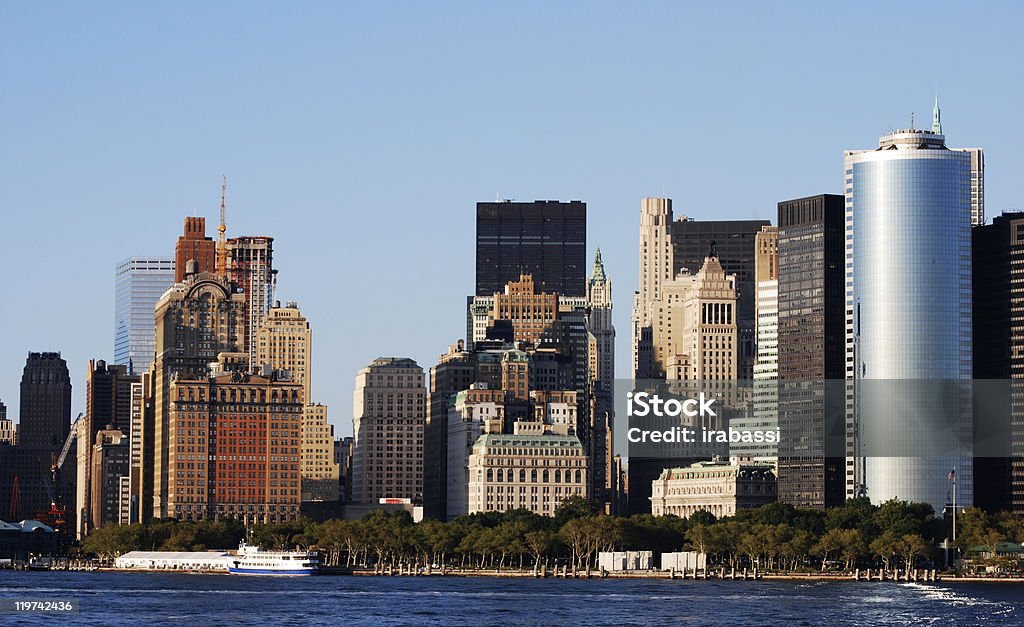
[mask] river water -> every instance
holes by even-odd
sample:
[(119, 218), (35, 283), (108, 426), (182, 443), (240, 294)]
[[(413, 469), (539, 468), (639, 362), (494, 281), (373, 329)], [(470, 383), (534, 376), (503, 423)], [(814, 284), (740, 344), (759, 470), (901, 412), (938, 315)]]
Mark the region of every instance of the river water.
[[(78, 611), (50, 617), (64, 624), (115, 625), (158, 623), (183, 626), (264, 624), (268, 626), (321, 624), (546, 625), (558, 624), (643, 625), (685, 624), (700, 625), (837, 625), (846, 624), (955, 625), (1024, 625), (1024, 584), (896, 584), (892, 583), (639, 580), (577, 580), (517, 578), (401, 577), (324, 576), (291, 578), (220, 575), (134, 573), (18, 572), (0, 570), (0, 600), (78, 601)], [(43, 624), (41, 615), (0, 614), (1, 624)]]

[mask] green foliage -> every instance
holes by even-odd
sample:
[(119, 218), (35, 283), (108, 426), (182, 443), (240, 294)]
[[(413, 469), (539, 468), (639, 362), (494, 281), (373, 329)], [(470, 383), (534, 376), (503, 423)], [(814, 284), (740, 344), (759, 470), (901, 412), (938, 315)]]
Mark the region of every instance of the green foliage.
[(107, 525), (94, 530), (84, 540), (82, 547), (84, 552), (109, 559), (133, 550), (194, 551), (237, 548), (239, 541), (244, 537), (245, 531), (243, 524), (233, 520), (217, 521), (181, 522), (173, 520), (160, 520), (144, 524), (126, 525)]
[[(539, 569), (541, 565), (560, 564), (577, 570), (595, 568), (599, 552), (617, 550), (650, 550), (657, 554), (685, 549), (708, 553), (710, 563), (733, 568), (756, 566), (764, 570), (855, 568), (859, 565), (912, 568), (923, 558), (935, 557), (937, 542), (949, 535), (949, 520), (936, 519), (930, 505), (893, 501), (874, 506), (865, 498), (853, 499), (826, 512), (800, 509), (778, 503), (740, 511), (734, 516), (718, 519), (703, 511), (687, 519), (647, 514), (621, 518), (603, 515), (594, 502), (576, 496), (563, 501), (552, 518), (521, 510), (464, 515), (448, 522), (428, 520), (415, 525), (407, 512), (370, 511), (362, 520), (300, 521), (273, 525), (256, 524), (247, 529), (233, 520), (189, 522), (159, 519), (142, 525), (108, 526), (94, 530), (83, 542), (83, 551), (108, 559), (132, 550), (177, 550), (234, 549), (242, 538), (266, 548), (297, 547), (320, 550), (325, 565), (386, 569), (395, 566), (452, 568)], [(1024, 521), (1007, 514), (992, 516), (976, 509), (966, 509), (958, 517), (958, 543), (963, 550), (1024, 539)]]

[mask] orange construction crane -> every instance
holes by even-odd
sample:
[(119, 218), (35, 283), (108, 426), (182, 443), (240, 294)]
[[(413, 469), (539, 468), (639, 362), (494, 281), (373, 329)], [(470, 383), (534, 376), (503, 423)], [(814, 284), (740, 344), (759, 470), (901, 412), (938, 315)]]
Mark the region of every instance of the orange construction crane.
[(218, 244), (217, 273), (222, 276), (227, 276), (227, 261), (226, 232), (226, 176), (222, 174), (222, 195), (220, 209), (220, 222), (218, 228)]

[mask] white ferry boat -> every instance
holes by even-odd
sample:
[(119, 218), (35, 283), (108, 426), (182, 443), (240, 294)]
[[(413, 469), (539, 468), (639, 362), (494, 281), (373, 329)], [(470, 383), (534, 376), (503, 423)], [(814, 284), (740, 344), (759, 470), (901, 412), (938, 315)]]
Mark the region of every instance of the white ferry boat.
[(316, 574), (320, 568), (317, 553), (296, 551), (272, 551), (249, 545), (243, 541), (240, 545), (237, 553), (229, 558), (228, 569), (229, 573), (255, 575), (309, 575)]

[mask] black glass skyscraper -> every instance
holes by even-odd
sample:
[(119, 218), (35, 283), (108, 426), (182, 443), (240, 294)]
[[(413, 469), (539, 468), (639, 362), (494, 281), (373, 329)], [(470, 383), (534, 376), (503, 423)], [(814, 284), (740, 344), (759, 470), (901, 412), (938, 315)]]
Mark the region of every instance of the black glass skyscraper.
[(531, 274), (535, 283), (543, 292), (554, 292), (567, 296), (586, 296), (586, 203), (579, 201), (564, 202), (552, 201), (517, 202), (477, 202), (476, 261), (476, 295), (486, 296), (503, 291), (506, 283), (518, 280), (521, 273)]
[[(972, 229), (973, 337), (973, 376), (976, 380), (975, 403), (975, 489), (974, 504), (993, 513), (1006, 510), (1024, 515), (1024, 212), (1014, 212), (995, 217), (991, 225), (976, 226)], [(995, 454), (994, 449), (1006, 450), (1007, 455)], [(1003, 446), (992, 446), (992, 441), (1003, 442)], [(1008, 380), (1004, 385), (990, 380)], [(982, 393), (987, 388), (995, 393)]]
[(45, 352), (28, 354), (21, 384), (18, 445), (60, 451), (70, 430), (72, 385), (66, 361), (60, 357), (60, 353)]
[(842, 504), (845, 498), (845, 286), (844, 237), (845, 201), (843, 196), (823, 194), (779, 203), (778, 278), (778, 375), (779, 384), (778, 417), (781, 435), (778, 463), (778, 496), (780, 501), (800, 507), (821, 509)]

